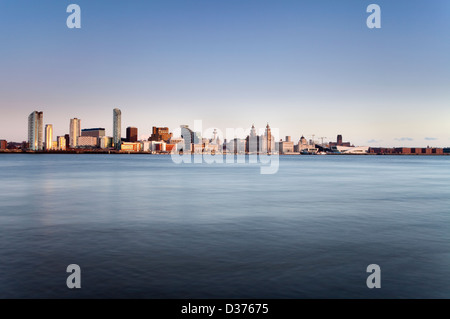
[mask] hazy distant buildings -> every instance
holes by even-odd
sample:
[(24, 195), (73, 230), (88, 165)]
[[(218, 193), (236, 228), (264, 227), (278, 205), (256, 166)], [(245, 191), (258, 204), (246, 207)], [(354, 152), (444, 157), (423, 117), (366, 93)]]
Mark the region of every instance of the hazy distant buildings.
[(313, 154), (317, 153), (318, 149), (316, 147), (314, 143), (309, 143), (305, 137), (303, 136), (302, 135), (297, 145), (294, 146), (294, 151), (303, 154)]
[(331, 150), (334, 152), (342, 154), (365, 154), (369, 152), (369, 147), (363, 146), (356, 147), (352, 146), (340, 146), (339, 145), (331, 147)]
[(52, 150), (53, 148), (53, 128), (52, 124), (47, 124), (45, 127), (45, 150)]
[(226, 143), (226, 151), (227, 153), (236, 154), (245, 154), (246, 150), (246, 146), (247, 142), (246, 139), (235, 138), (231, 140), (227, 142)]
[(342, 135), (337, 135), (337, 141), (335, 142), (331, 142), (329, 143), (329, 147), (332, 148), (338, 146), (350, 147), (352, 146), (350, 142), (343, 142)]
[(36, 151), (43, 150), (43, 112), (34, 111), (29, 115), (28, 120), (28, 135), (29, 149)]
[(191, 152), (192, 147), (191, 144), (197, 144), (201, 143), (201, 133), (199, 132), (195, 132), (190, 129), (188, 125), (182, 125), (180, 126), (181, 130), (181, 137), (184, 141), (184, 145), (182, 145), (182, 148), (183, 152)]
[(282, 154), (294, 153), (294, 143), (291, 139), (291, 136), (286, 136), (286, 137), (285, 141), (280, 141), (278, 144), (279, 153)]
[(261, 151), (264, 153), (271, 154), (274, 150), (275, 152), (275, 141), (273, 135), (271, 134), (271, 130), (269, 124), (267, 124), (265, 132), (261, 139)]
[[(376, 148), (368, 148), (367, 152), (371, 154), (388, 155), (442, 155), (446, 153), (446, 149), (445, 149), (441, 148), (433, 148), (429, 147), (425, 148), (408, 148), (404, 147), (390, 148), (386, 148), (378, 147)], [(450, 149), (447, 149), (448, 150), (450, 151)]]
[(81, 120), (76, 118), (72, 118), (74, 119), (70, 119), (70, 125), (69, 136), (70, 140), (69, 145), (71, 148), (76, 148), (78, 145), (78, 137), (81, 136), (81, 129), (80, 124), (81, 126)]
[(113, 111), (113, 147), (119, 150), (120, 150), (121, 138), (121, 110), (117, 108), (116, 107)]
[(137, 142), (138, 138), (138, 129), (135, 127), (127, 127), (126, 132), (126, 141), (129, 142)]
[(260, 136), (258, 136), (254, 124), (253, 124), (250, 131), (249, 136), (247, 136), (246, 141), (246, 151), (250, 154), (256, 154), (260, 151), (261, 147), (260, 145), (261, 143), (260, 139), (261, 140)]

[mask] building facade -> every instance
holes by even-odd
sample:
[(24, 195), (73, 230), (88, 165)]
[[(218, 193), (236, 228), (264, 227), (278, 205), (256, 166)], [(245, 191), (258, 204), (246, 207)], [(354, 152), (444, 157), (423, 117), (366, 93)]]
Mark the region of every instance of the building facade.
[(66, 140), (65, 136), (58, 136), (57, 139), (57, 149), (63, 151), (65, 151), (67, 147)]
[(201, 144), (201, 133), (199, 132), (195, 132), (190, 129), (188, 125), (182, 125), (180, 126), (181, 130), (181, 137), (184, 141), (183, 145), (179, 145), (179, 150), (181, 150), (184, 152), (188, 152), (188, 153), (192, 151), (192, 145), (190, 144)]
[(405, 147), (389, 148), (383, 148), (377, 147), (379, 148), (370, 148), (369, 147), (368, 152), (372, 154), (387, 155), (442, 155), (445, 153), (443, 148), (433, 148), (429, 147), (425, 148), (409, 148)]
[(0, 149), (3, 150), (7, 149), (7, 141), (5, 140), (0, 140)]
[(43, 112), (34, 111), (29, 115), (28, 120), (28, 135), (29, 149), (36, 151), (40, 151), (43, 150)]
[(121, 140), (121, 110), (117, 108), (116, 107), (113, 111), (113, 147), (119, 150), (120, 150)]
[(78, 136), (77, 148), (97, 148), (98, 146), (98, 138), (93, 136), (80, 136), (79, 138)]
[(53, 125), (51, 124), (47, 124), (45, 127), (45, 150), (52, 150), (53, 148)]
[(78, 137), (81, 136), (81, 120), (77, 118), (72, 118), (74, 119), (70, 119), (69, 142), (70, 149), (71, 148), (76, 148), (78, 145)]
[(350, 142), (343, 142), (343, 139), (341, 134), (337, 135), (337, 138), (336, 142), (330, 142), (329, 144), (329, 148), (332, 148), (338, 146), (350, 147), (352, 146)]
[(138, 140), (138, 129), (135, 127), (127, 127), (126, 132), (126, 141), (129, 142), (137, 142)]
[(113, 139), (112, 137), (104, 136), (99, 138), (99, 147), (103, 149), (109, 148), (113, 147)]
[(142, 144), (139, 142), (123, 142), (119, 145), (121, 146), (120, 150), (122, 151), (135, 152), (140, 152), (142, 148)]
[(157, 127), (153, 126), (152, 131), (152, 133), (148, 140), (151, 141), (163, 141), (167, 143), (168, 143), (170, 139), (171, 139), (173, 134), (169, 132), (169, 128), (167, 127)]
[(82, 129), (81, 132), (81, 136), (90, 136), (98, 138), (105, 136), (105, 128), (90, 128), (86, 129)]
[(313, 154), (317, 153), (318, 150), (314, 144), (309, 143), (305, 137), (303, 136), (302, 135), (297, 145), (293, 147), (295, 152), (299, 152), (302, 154)]
[(286, 136), (286, 137), (285, 141), (280, 141), (278, 145), (279, 147), (279, 153), (282, 154), (294, 153), (294, 143), (291, 139), (291, 136)]
[(261, 151), (264, 153), (270, 154), (274, 152), (275, 150), (275, 141), (273, 135), (271, 134), (271, 130), (269, 124), (267, 124), (266, 129), (264, 134), (261, 138)]

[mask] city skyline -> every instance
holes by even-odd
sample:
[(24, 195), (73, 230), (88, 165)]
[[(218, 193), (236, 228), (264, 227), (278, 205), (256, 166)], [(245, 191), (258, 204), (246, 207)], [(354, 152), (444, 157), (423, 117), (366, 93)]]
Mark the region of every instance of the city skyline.
[[(68, 132), (53, 135), (53, 124), (47, 124), (43, 111), (33, 111), (28, 117), (28, 139), (23, 141), (7, 141), (17, 143), (34, 141), (35, 146), (30, 146), (30, 150), (47, 150), (48, 134), (47, 130), (49, 126), (51, 142), (58, 142), (59, 137), (68, 137), (68, 146), (75, 149), (78, 145), (77, 141), (80, 137), (87, 136), (108, 136), (107, 132), (105, 128), (96, 128), (88, 127), (82, 128), (80, 118), (76, 118), (70, 119), (70, 124)], [(189, 125), (180, 124), (177, 128), (160, 127), (154, 126), (143, 134), (137, 136), (138, 128), (130, 125), (125, 125), (125, 134), (122, 134), (122, 110), (114, 107), (113, 111), (112, 130), (110, 135), (114, 148), (120, 149), (120, 144), (124, 141), (131, 142), (151, 140), (152, 133), (154, 134), (156, 128), (169, 130), (167, 133), (177, 130), (180, 127), (188, 127)], [(342, 143), (342, 134), (338, 133), (335, 137), (328, 138), (315, 134), (310, 135), (302, 134), (298, 137), (298, 142), (306, 136), (308, 141), (312, 141), (317, 144), (322, 144), (339, 145), (350, 146), (350, 143)], [(246, 139), (255, 129), (254, 122), (252, 125), (244, 128), (231, 128), (237, 129), (235, 137), (239, 139)], [(225, 133), (226, 129), (222, 129), (213, 126), (207, 129), (203, 127), (201, 132), (194, 132), (201, 134), (214, 128), (214, 133), (207, 135), (201, 137), (205, 138), (210, 138), (215, 136), (217, 128), (221, 133), (223, 138), (227, 138)], [(397, 139), (400, 143), (394, 147), (408, 147), (407, 142), (411, 142), (415, 140), (404, 137), (403, 139)], [(435, 139), (424, 138), (429, 143), (425, 146), (416, 145), (412, 147), (436, 147), (445, 148), (445, 145), (432, 145), (429, 142)], [(283, 137), (287, 137), (292, 138), (292, 135), (279, 135), (278, 139), (274, 142), (284, 141)], [(93, 135), (87, 132), (100, 130), (104, 133), (98, 134)], [(258, 127), (260, 132), (265, 127), (266, 129), (270, 126), (267, 121), (265, 126)], [(382, 145), (376, 146), (364, 145), (371, 147), (392, 147), (388, 145)], [(295, 135), (293, 141), (297, 141), (297, 137)], [(130, 134), (134, 137), (130, 141)], [(333, 141), (337, 135), (337, 142)], [(281, 131), (278, 127), (277, 130)]]
[(197, 1), (188, 4), (182, 1), (103, 4), (81, 0), (83, 25), (80, 30), (70, 30), (64, 25), (66, 5), (47, 0), (37, 3), (30, 1), (0, 5), (0, 29), (9, 31), (0, 34), (2, 44), (0, 106), (3, 112), (0, 122), (0, 139), (19, 142), (27, 140), (25, 117), (35, 108), (46, 113), (45, 124), (53, 123), (53, 136), (62, 136), (68, 132), (64, 121), (76, 117), (83, 120), (83, 128), (104, 126), (107, 132), (114, 130), (109, 115), (112, 106), (119, 105), (123, 112), (122, 127), (137, 127), (142, 137), (151, 134), (152, 126), (176, 127), (202, 119), (206, 127), (239, 127), (246, 128), (253, 123), (262, 126), (269, 121), (272, 127), (279, 127), (281, 136), (323, 136), (331, 140), (339, 133), (352, 139), (355, 145), (379, 146), (446, 147), (450, 144), (450, 110), (448, 106), (450, 99), (450, 42), (448, 38), (450, 7), (448, 1), (419, 2), (397, 1), (377, 1), (382, 10), (382, 29), (370, 31), (365, 24), (367, 2), (345, 1), (337, 3), (330, 1), (307, 2), (291, 1)]

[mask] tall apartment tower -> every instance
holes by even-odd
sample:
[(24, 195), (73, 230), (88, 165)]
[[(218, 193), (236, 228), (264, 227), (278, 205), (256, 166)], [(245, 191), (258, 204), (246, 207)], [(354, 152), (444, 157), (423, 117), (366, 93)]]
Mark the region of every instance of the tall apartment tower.
[(31, 150), (38, 151), (43, 150), (43, 112), (34, 111), (29, 115), (28, 120), (28, 137), (29, 147)]
[(117, 149), (120, 149), (121, 141), (121, 110), (117, 108), (116, 107), (113, 111), (113, 147)]
[(137, 142), (138, 138), (138, 129), (135, 127), (127, 127), (126, 132), (126, 138), (127, 142)]
[(70, 148), (76, 148), (78, 144), (78, 137), (81, 136), (81, 130), (80, 123), (81, 125), (81, 120), (76, 118), (72, 118), (74, 119), (70, 119), (69, 141), (69, 143)]
[(49, 150), (53, 149), (53, 128), (52, 124), (47, 124), (45, 127), (45, 150)]

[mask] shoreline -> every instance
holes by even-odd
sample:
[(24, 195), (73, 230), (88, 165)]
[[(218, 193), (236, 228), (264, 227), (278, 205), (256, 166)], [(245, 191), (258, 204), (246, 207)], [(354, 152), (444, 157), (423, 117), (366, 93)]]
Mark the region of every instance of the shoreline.
[[(41, 154), (39, 155), (62, 154), (92, 154), (115, 155), (173, 155), (170, 153), (163, 153), (141, 152), (124, 151), (110, 150), (80, 150), (58, 151), (34, 151), (26, 150), (28, 151), (18, 150), (10, 150), (0, 150), (0, 154), (27, 154), (34, 155)], [(387, 154), (375, 153), (353, 154), (332, 153), (326, 154), (291, 154), (252, 154), (244, 153), (246, 154), (239, 153), (241, 154), (232, 154), (235, 155), (268, 155), (291, 156), (322, 156), (326, 155), (337, 156), (349, 155), (354, 156), (449, 156), (450, 153), (438, 154)], [(223, 153), (212, 154), (204, 153), (189, 155), (209, 155), (213, 156), (217, 155), (221, 155), (225, 156), (231, 154)]]

